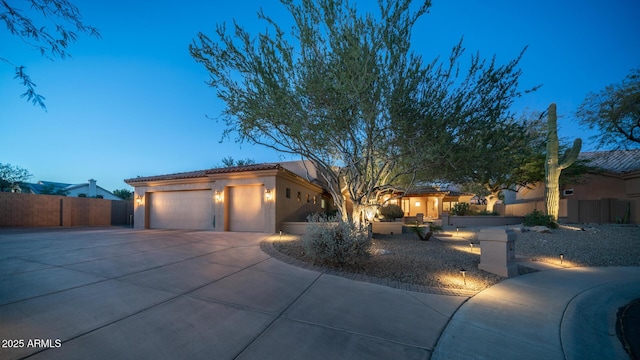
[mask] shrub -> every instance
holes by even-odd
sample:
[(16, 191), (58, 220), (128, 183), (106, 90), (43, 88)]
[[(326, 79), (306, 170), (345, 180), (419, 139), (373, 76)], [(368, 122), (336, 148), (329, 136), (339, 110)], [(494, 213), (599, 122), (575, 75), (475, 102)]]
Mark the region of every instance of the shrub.
[(380, 213), (384, 218), (385, 221), (393, 221), (397, 218), (400, 218), (404, 216), (404, 212), (400, 206), (393, 204), (389, 204), (380, 208)]
[(335, 218), (325, 220), (320, 219), (308, 225), (302, 240), (305, 252), (309, 256), (317, 263), (322, 263), (338, 265), (349, 264), (354, 264), (363, 259), (369, 256), (369, 250), (371, 242), (367, 235), (366, 230), (357, 229), (353, 223), (343, 222), (342, 221), (332, 222)]
[(468, 203), (456, 203), (451, 209), (450, 211), (450, 215), (456, 215), (460, 216), (469, 215), (471, 214), (470, 204)]
[(546, 226), (550, 228), (558, 228), (558, 225), (553, 219), (550, 215), (545, 215), (542, 211), (535, 209), (532, 213), (525, 215), (523, 222), (524, 226)]

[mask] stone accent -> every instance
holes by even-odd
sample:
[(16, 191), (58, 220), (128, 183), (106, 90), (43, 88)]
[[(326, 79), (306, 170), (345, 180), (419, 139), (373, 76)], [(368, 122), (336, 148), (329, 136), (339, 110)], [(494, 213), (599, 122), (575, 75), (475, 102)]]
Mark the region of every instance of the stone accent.
[(478, 268), (504, 277), (512, 277), (518, 275), (518, 269), (515, 260), (515, 241), (517, 237), (516, 233), (509, 229), (499, 228), (487, 228), (481, 230), (478, 235), (478, 239), (480, 243), (481, 250), (481, 259)]

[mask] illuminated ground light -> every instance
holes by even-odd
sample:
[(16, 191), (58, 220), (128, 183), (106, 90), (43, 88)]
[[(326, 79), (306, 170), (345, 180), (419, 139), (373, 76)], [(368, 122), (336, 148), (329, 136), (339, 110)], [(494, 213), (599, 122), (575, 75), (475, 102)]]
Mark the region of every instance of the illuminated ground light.
[(539, 256), (532, 259), (536, 261), (560, 266), (566, 268), (585, 266), (575, 262), (567, 259), (567, 256), (564, 254), (560, 254), (557, 256)]
[(486, 288), (486, 284), (484, 282), (477, 279), (473, 277), (473, 274), (466, 270), (463, 277), (461, 270), (458, 271), (445, 272), (439, 273), (437, 277), (441, 284), (445, 288), (449, 288), (471, 290), (482, 290)]
[(481, 249), (481, 248), (472, 244), (469, 245), (471, 246), (461, 245), (451, 245), (450, 248), (457, 251), (474, 254), (475, 255), (480, 255)]
[(477, 234), (473, 231), (467, 231), (463, 229), (457, 228), (455, 229), (457, 230), (446, 232), (446, 233), (454, 237), (466, 239), (471, 241), (475, 236)]

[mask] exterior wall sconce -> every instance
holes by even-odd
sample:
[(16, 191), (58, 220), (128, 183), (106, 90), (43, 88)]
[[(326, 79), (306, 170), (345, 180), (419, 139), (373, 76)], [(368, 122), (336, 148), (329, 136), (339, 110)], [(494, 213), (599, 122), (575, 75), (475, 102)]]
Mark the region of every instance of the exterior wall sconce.
[(416, 207), (419, 207), (421, 205), (420, 201), (416, 201), (415, 204)]
[(216, 189), (215, 194), (214, 196), (216, 201), (220, 201), (221, 199), (221, 193), (218, 189), (217, 191)]
[(265, 199), (268, 201), (272, 199), (273, 193), (272, 195), (272, 190), (270, 189), (266, 189), (265, 192)]
[(136, 203), (139, 205), (143, 204), (142, 203), (142, 199), (143, 199), (141, 195), (137, 196), (136, 197)]

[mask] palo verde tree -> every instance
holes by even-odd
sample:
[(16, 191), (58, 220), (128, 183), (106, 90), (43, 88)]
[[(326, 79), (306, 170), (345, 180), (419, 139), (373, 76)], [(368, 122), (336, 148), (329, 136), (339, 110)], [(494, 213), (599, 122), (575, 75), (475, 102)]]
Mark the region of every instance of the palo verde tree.
[(590, 93), (585, 100), (579, 107), (576, 114), (582, 125), (586, 125), (591, 129), (598, 129), (600, 133), (592, 137), (603, 147), (623, 148), (640, 146), (640, 68), (632, 70), (620, 83), (610, 85), (598, 93)]
[[(0, 5), (0, 23), (5, 24), (4, 28), (12, 35), (19, 37), (23, 43), (37, 51), (40, 55), (52, 60), (56, 58), (64, 59), (69, 56), (67, 48), (78, 39), (78, 34), (83, 33), (100, 38), (100, 34), (97, 29), (82, 22), (82, 17), (77, 7), (68, 0), (29, 0), (23, 1), (1, 0)], [(27, 74), (24, 66), (15, 64), (8, 58), (0, 55), (0, 61), (15, 68), (15, 74), (14, 78), (20, 81), (27, 90), (20, 96), (46, 110), (44, 102), (45, 98), (34, 90), (36, 85)]]
[[(237, 23), (229, 33), (225, 25), (218, 25), (214, 39), (201, 32), (190, 48), (191, 55), (210, 72), (209, 84), (226, 104), (223, 116), (227, 126), (226, 135), (236, 131), (241, 141), (264, 145), (281, 152), (301, 155), (315, 163), (343, 219), (360, 223), (366, 210), (370, 210), (381, 193), (394, 187), (400, 177), (411, 179), (419, 167), (435, 164), (446, 164), (449, 140), (465, 141), (460, 133), (461, 123), (473, 119), (475, 125), (482, 124), (481, 115), (498, 107), (509, 105), (510, 98), (517, 95), (517, 60), (502, 67), (473, 56), (470, 67), (461, 73), (458, 66), (463, 52), (461, 43), (455, 46), (447, 62), (436, 60), (426, 64), (410, 47), (412, 31), (417, 21), (430, 8), (430, 0), (413, 6), (411, 0), (378, 0), (378, 13), (363, 13), (347, 0), (280, 0), (295, 22), (290, 33), (286, 33), (275, 20), (260, 11), (257, 16), (268, 24), (267, 30), (253, 37)], [(347, 197), (352, 201), (352, 213), (347, 212)]]

